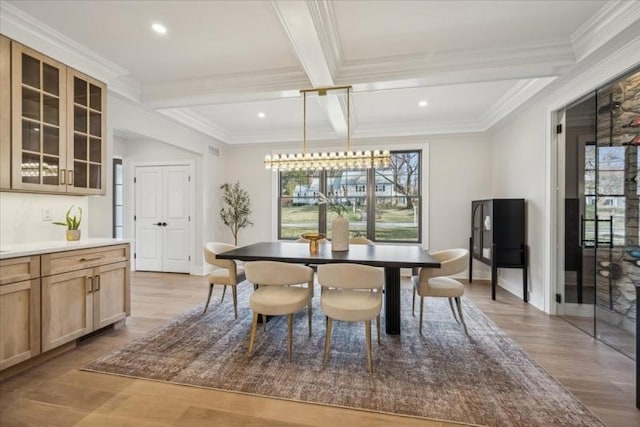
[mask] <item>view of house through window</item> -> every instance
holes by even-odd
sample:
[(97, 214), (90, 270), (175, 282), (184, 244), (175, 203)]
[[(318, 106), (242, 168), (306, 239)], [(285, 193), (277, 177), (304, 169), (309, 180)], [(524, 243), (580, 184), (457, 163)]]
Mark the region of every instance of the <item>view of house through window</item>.
[(609, 242), (610, 227), (608, 221), (602, 221), (612, 219), (613, 236), (611, 236), (614, 246), (623, 246), (625, 242), (625, 200), (624, 188), (625, 158), (626, 146), (606, 146), (586, 145), (585, 150), (585, 239), (593, 242), (595, 235), (595, 221), (596, 217), (602, 222), (598, 222), (598, 243)]
[(353, 169), (341, 170), (280, 172), (279, 181), (279, 239), (298, 239), (301, 234), (309, 232), (321, 232), (330, 236), (331, 224), (336, 214), (327, 209), (325, 205), (318, 205), (318, 196), (320, 192), (347, 208), (346, 216), (349, 222), (351, 236), (363, 236), (375, 241), (400, 242), (421, 242), (421, 150), (391, 152), (391, 166), (383, 169)]

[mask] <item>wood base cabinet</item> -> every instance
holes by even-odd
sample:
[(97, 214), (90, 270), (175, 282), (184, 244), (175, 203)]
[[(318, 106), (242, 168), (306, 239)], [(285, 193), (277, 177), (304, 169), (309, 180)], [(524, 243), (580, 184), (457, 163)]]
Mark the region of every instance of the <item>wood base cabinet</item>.
[[(42, 350), (46, 351), (67, 343), (91, 332), (114, 323), (125, 318), (129, 313), (130, 272), (128, 259), (128, 245), (48, 255), (43, 255), (43, 266), (54, 268), (58, 265), (67, 270), (78, 270), (42, 277)], [(92, 264), (99, 264), (92, 268), (81, 268)]]
[(39, 276), (40, 256), (10, 259), (0, 261), (0, 370), (10, 367), (41, 353), (40, 330), (40, 281)]

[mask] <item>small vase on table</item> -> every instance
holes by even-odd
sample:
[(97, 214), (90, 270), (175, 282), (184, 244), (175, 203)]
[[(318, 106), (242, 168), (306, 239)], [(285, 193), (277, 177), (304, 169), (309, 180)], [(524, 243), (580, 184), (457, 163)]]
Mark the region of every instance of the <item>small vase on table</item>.
[(338, 215), (332, 222), (332, 237), (331, 241), (332, 251), (349, 251), (349, 221), (342, 216)]

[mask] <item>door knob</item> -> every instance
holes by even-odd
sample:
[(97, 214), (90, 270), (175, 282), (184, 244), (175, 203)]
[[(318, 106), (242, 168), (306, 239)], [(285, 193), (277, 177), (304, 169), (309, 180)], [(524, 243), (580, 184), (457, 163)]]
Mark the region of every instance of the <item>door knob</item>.
[(160, 222), (156, 223), (152, 224), (153, 225), (160, 226), (164, 225)]
[(162, 222), (162, 226), (166, 227), (167, 225), (167, 223), (166, 222)]

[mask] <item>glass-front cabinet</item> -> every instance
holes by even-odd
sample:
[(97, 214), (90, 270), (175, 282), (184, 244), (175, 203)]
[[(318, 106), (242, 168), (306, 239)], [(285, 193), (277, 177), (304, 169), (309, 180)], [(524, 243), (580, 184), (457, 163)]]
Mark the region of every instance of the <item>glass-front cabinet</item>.
[(68, 127), (68, 187), (67, 191), (84, 194), (104, 194), (105, 169), (105, 124), (106, 86), (100, 82), (75, 70), (68, 68), (67, 83), (69, 90)]
[(11, 180), (10, 170), (11, 138), (11, 88), (10, 83), (11, 65), (11, 44), (10, 39), (0, 35), (0, 166), (0, 189), (9, 189)]
[(12, 188), (17, 189), (62, 192), (66, 191), (65, 171), (66, 167), (66, 122), (66, 66), (26, 47), (14, 42), (12, 48)]
[(16, 42), (11, 42), (11, 49), (11, 189), (53, 193), (104, 194), (106, 177), (105, 162), (105, 120), (106, 86), (102, 83)]

